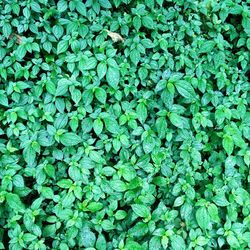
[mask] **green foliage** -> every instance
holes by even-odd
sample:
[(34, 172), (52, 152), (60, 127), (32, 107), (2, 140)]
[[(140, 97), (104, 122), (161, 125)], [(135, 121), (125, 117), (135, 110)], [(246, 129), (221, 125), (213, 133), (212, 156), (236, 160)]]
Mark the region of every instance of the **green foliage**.
[(53, 249), (121, 250), (250, 249), (250, 149), (249, 145), (250, 135), (250, 13), (249, 0), (135, 0), (58, 0), (0, 0), (0, 249), (32, 249), (36, 250)]

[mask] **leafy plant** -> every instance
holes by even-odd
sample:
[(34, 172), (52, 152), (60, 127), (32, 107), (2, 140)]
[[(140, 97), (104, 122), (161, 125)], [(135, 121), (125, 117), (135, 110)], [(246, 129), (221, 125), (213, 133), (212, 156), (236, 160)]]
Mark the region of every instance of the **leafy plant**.
[(62, 249), (93, 249), (148, 250), (174, 249), (250, 249), (250, 190), (249, 181), (250, 149), (249, 145), (250, 135), (250, 61), (250, 9), (248, 0), (205, 0), (199, 1), (185, 0), (147, 0), (143, 1), (119, 0), (50, 0), (6, 0), (0, 2), (0, 220), (0, 249)]

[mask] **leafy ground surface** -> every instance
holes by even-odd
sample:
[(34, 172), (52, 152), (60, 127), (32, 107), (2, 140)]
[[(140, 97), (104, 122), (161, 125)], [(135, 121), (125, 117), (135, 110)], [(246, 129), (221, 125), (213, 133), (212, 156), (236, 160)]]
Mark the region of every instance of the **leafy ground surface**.
[(92, 250), (117, 249), (124, 250), (197, 249), (250, 249), (250, 196), (249, 192), (250, 138), (249, 86), (250, 15), (249, 0), (149, 0), (141, 1), (119, 0), (58, 1), (48, 0), (0, 0), (0, 232), (0, 249), (85, 249)]

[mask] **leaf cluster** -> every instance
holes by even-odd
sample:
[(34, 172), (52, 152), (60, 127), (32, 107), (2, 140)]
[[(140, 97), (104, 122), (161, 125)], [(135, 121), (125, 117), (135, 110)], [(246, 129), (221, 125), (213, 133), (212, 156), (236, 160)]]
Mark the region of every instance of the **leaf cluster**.
[(35, 250), (54, 249), (121, 250), (250, 249), (250, 146), (250, 94), (250, 13), (249, 0), (135, 0), (28, 0), (0, 0), (0, 249), (30, 249)]

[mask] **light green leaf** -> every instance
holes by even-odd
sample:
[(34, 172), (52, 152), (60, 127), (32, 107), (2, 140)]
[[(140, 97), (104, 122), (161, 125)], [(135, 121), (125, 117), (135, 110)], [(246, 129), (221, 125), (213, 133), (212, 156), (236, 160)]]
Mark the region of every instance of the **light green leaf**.
[(223, 192), (218, 192), (220, 193), (216, 194), (214, 198), (213, 199), (213, 200), (217, 206), (224, 207), (224, 206), (228, 206), (229, 204), (229, 203), (226, 198), (225, 195), (225, 193)]
[(137, 65), (140, 60), (140, 52), (138, 50), (134, 49), (130, 52), (130, 58), (132, 62), (136, 65)]
[(172, 124), (177, 127), (182, 129), (187, 127), (187, 123), (185, 119), (186, 118), (184, 118), (179, 115), (175, 113), (171, 113), (169, 116), (169, 118)]
[(112, 87), (116, 89), (118, 85), (120, 80), (120, 76), (119, 69), (112, 67), (109, 66), (107, 72), (106, 77), (108, 84)]
[(97, 87), (95, 90), (95, 96), (101, 103), (105, 104), (106, 102), (107, 96), (106, 92), (103, 88)]
[(99, 135), (100, 135), (103, 129), (103, 121), (102, 123), (101, 119), (96, 119), (93, 124), (93, 128), (96, 134)]
[(151, 17), (147, 15), (148, 16), (143, 16), (142, 18), (142, 22), (143, 26), (144, 26), (149, 29), (154, 29), (155, 27), (154, 21), (153, 21), (152, 17)]
[(233, 248), (238, 248), (236, 249), (240, 248), (240, 245), (238, 239), (233, 235), (228, 235), (227, 237), (227, 241), (229, 245)]
[(76, 133), (68, 132), (69, 133), (65, 133), (60, 136), (60, 142), (65, 146), (73, 146), (78, 144), (83, 141), (82, 140), (81, 137), (75, 134)]
[(70, 83), (70, 81), (66, 79), (60, 79), (57, 84), (56, 91), (55, 95), (58, 96), (62, 96), (66, 94), (68, 90), (68, 87)]
[(136, 108), (136, 112), (139, 120), (142, 124), (144, 123), (147, 117), (147, 109), (144, 103), (142, 103), (142, 102), (138, 104)]
[(123, 181), (119, 180), (111, 180), (110, 182), (110, 186), (113, 190), (114, 188), (114, 191), (121, 192), (123, 192), (127, 190), (127, 186), (126, 185)]
[(182, 80), (180, 80), (176, 82), (175, 81), (174, 85), (179, 93), (180, 94), (185, 98), (191, 100), (189, 101), (194, 101), (196, 99), (196, 95), (194, 90), (192, 86), (189, 82)]
[(59, 43), (57, 45), (57, 53), (58, 55), (65, 52), (68, 48), (69, 47), (69, 43), (68, 40), (61, 40), (63, 41), (59, 41)]
[(23, 45), (19, 45), (15, 52), (16, 55), (19, 60), (23, 59), (24, 58), (26, 54), (26, 50), (24, 46)]
[(79, 62), (79, 68), (81, 71), (90, 70), (95, 68), (97, 64), (97, 62), (96, 58), (92, 57), (88, 58), (89, 57), (85, 56), (81, 58)]
[(81, 15), (86, 16), (86, 7), (84, 3), (83, 2), (77, 1), (76, 4), (76, 9)]
[(25, 209), (24, 205), (21, 201), (18, 195), (17, 194), (7, 193), (6, 196), (6, 200), (8, 205), (13, 209), (15, 213), (19, 212)]
[(181, 236), (177, 235), (173, 235), (171, 238), (171, 246), (173, 250), (185, 250), (186, 248), (186, 246), (184, 240)]
[(134, 204), (131, 206), (133, 211), (137, 216), (145, 218), (149, 218), (151, 215), (150, 210), (147, 206), (140, 204)]
[(114, 118), (108, 117), (110, 118), (104, 118), (104, 123), (107, 130), (112, 133), (117, 134), (118, 134), (120, 129), (118, 124), (116, 120)]
[(200, 48), (199, 52), (202, 53), (207, 53), (212, 51), (215, 46), (215, 42), (213, 41), (205, 41)]
[(204, 230), (208, 228), (210, 221), (210, 217), (206, 208), (204, 207), (200, 207), (196, 212), (196, 219), (199, 226)]
[(107, 71), (107, 66), (106, 62), (102, 61), (104, 62), (100, 62), (97, 67), (97, 73), (99, 78), (101, 79), (106, 75)]
[(234, 142), (231, 136), (225, 135), (222, 141), (223, 148), (224, 148), (228, 155), (231, 155), (233, 151), (234, 147)]
[(0, 105), (2, 105), (8, 107), (9, 104), (8, 101), (7, 95), (5, 93), (1, 92), (1, 89), (0, 91)]

